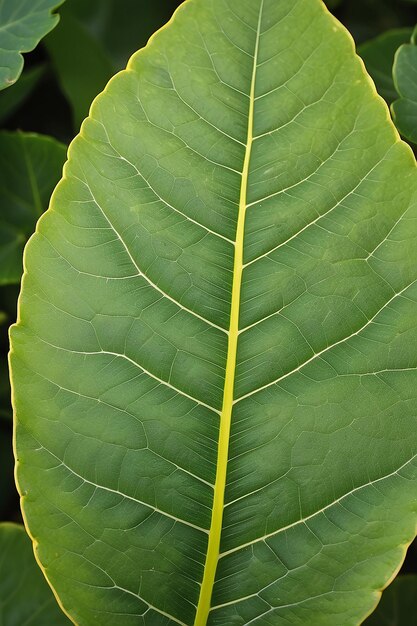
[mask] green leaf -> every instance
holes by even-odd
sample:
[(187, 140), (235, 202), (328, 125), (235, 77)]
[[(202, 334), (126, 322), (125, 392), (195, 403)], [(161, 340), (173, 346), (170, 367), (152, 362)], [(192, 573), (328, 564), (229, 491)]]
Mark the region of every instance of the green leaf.
[(35, 562), (30, 540), (22, 525), (8, 523), (0, 523), (0, 614), (2, 622), (5, 626), (67, 626), (71, 623), (58, 606), (54, 597)]
[(393, 74), (393, 69), (394, 57), (397, 50), (402, 44), (409, 41), (412, 33), (412, 29), (405, 28), (391, 30), (363, 44), (358, 48), (358, 52), (363, 59), (365, 63), (367, 70), (375, 82), (378, 92), (389, 104), (399, 97), (394, 85)]
[(66, 147), (49, 137), (28, 133), (20, 133), (0, 132), (0, 284), (19, 283), (22, 271), (22, 254), (24, 245), (34, 229), (37, 219), (47, 207), (51, 193), (60, 177), (66, 153)]
[(32, 51), (43, 37), (55, 27), (59, 18), (51, 12), (62, 4), (63, 0), (1, 0), (0, 5), (0, 90), (5, 88), (15, 83), (21, 74), (24, 61), (21, 53)]
[(43, 76), (45, 71), (45, 65), (40, 65), (38, 66), (24, 71), (19, 81), (7, 90), (3, 90), (0, 94), (0, 122), (2, 123), (21, 106), (26, 99), (32, 92)]
[(417, 626), (417, 575), (406, 575), (398, 577), (384, 592), (381, 601), (373, 615), (364, 623), (364, 626)]
[(88, 32), (81, 23), (68, 12), (63, 11), (59, 25), (45, 40), (46, 47), (50, 55), (63, 91), (72, 107), (74, 127), (78, 129), (87, 113), (93, 99), (104, 87), (113, 73), (113, 68), (106, 54), (97, 42)]
[(395, 57), (393, 72), (395, 86), (398, 93), (401, 97), (392, 104), (392, 112), (395, 123), (401, 135), (413, 143), (417, 143), (417, 40), (417, 27), (412, 36), (411, 43), (403, 45), (399, 49)]
[(112, 60), (115, 71), (125, 66), (130, 56), (139, 48), (145, 45), (152, 33), (167, 21), (178, 4), (177, 0), (152, 0), (151, 4), (148, 0), (123, 0), (123, 10), (120, 9), (120, 0), (74, 0), (70, 0), (66, 6), (67, 11), (80, 19), (95, 39), (99, 41), (108, 55)]
[(417, 189), (416, 164), (410, 147), (402, 142), (354, 51), (351, 37), (317, 0), (189, 0), (97, 99), (71, 148), (63, 179), (27, 248), (18, 324), (11, 330), (13, 399), (16, 416), (17, 477), (28, 527), (36, 540), (37, 555), (68, 613), (79, 626), (244, 626), (357, 626), (376, 606), (380, 591), (398, 568), (415, 533), (417, 517), (417, 354)]

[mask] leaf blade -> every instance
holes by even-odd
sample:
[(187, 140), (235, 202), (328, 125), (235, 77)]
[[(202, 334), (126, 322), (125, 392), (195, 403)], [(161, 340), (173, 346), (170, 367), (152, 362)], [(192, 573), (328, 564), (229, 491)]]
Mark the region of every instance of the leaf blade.
[[(414, 535), (416, 514), (410, 497), (415, 483), (415, 442), (411, 439), (414, 324), (415, 255), (407, 228), (415, 210), (415, 163), (410, 150), (400, 141), (354, 52), (351, 40), (318, 2), (265, 2), (256, 89), (250, 98), (260, 3), (191, 0), (109, 86), (95, 104), (71, 150), (64, 178), (28, 249), (19, 323), (13, 331), (14, 402), (18, 417), (19, 482), (22, 491), (30, 490), (33, 504), (24, 502), (30, 527), (42, 536), (42, 519), (56, 517), (54, 551), (62, 556), (62, 569), (49, 572), (64, 601), (78, 605), (71, 615), (81, 624), (94, 624), (94, 606), (103, 606), (102, 624), (157, 623), (165, 617), (173, 623), (244, 624), (292, 619), (318, 626), (331, 626), (337, 614), (350, 626), (368, 614)], [(219, 562), (208, 619), (207, 600), (212, 582), (206, 563), (213, 511), (213, 485), (225, 466), (218, 463), (219, 415), (223, 406), (226, 364), (233, 352), (226, 343), (238, 333), (233, 409)], [(245, 206), (246, 216), (239, 327), (230, 317), (236, 254), (233, 249), (241, 196), (251, 100), (255, 113)], [(87, 535), (77, 531), (78, 553), (66, 555), (67, 537), (58, 522), (76, 509), (78, 522), (94, 538), (98, 520), (106, 538), (90, 551)], [(98, 587), (85, 595), (81, 581), (65, 582), (64, 572), (78, 569)], [(48, 561), (52, 548), (46, 539), (39, 543), (39, 559)], [(47, 468), (51, 503), (40, 501)], [(196, 617), (204, 574), (206, 591)], [(27, 384), (32, 390), (30, 407), (24, 392)], [(34, 401), (41, 415), (31, 420)]]
[(54, 28), (60, 18), (52, 13), (65, 0), (41, 0), (28, 9), (28, 4), (21, 0), (7, 0), (2, 3), (0, 19), (0, 91), (14, 84), (20, 76), (24, 64), (22, 53), (32, 51), (39, 42), (41, 38)]

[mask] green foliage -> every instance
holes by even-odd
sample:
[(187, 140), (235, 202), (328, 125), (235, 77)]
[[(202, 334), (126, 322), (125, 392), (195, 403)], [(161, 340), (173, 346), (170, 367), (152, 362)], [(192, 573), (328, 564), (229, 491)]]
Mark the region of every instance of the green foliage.
[(120, 10), (120, 0), (73, 0), (68, 0), (67, 10), (82, 21), (91, 34), (106, 52), (114, 67), (115, 71), (124, 68), (130, 56), (139, 48), (145, 45), (150, 36), (168, 20), (178, 3), (174, 0), (153, 1), (152, 6), (150, 6), (149, 0), (123, 0), (123, 10)]
[(54, 28), (58, 21), (58, 16), (51, 13), (65, 0), (2, 0), (0, 4), (0, 89), (3, 89), (15, 83), (21, 73), (24, 61), (21, 53), (33, 50), (44, 36)]
[(7, 523), (0, 523), (0, 623), (5, 626), (70, 626), (71, 622), (67, 619), (58, 606), (55, 599), (34, 560), (31, 542), (22, 525)]
[(358, 52), (363, 59), (365, 63), (367, 70), (375, 82), (378, 92), (389, 104), (398, 98), (398, 93), (395, 87), (393, 77), (393, 66), (395, 54), (401, 45), (409, 41), (412, 33), (412, 29), (399, 29), (395, 30), (391, 30), (374, 39), (367, 42), (358, 48)]
[(417, 575), (407, 575), (398, 577), (385, 592), (380, 603), (375, 612), (364, 624), (364, 626), (417, 626)]
[(392, 109), (394, 120), (399, 131), (403, 136), (413, 143), (417, 143), (417, 39), (417, 29), (416, 29), (409, 44), (402, 45), (397, 52), (393, 69), (395, 86), (400, 98), (392, 104)]
[(93, 99), (103, 88), (113, 74), (113, 68), (108, 57), (102, 48), (78, 19), (72, 16), (70, 12), (63, 9), (59, 26), (45, 39), (45, 44), (51, 58), (63, 91), (71, 104), (75, 129), (78, 130), (84, 118), (88, 115), (88, 111)]
[(22, 271), (22, 253), (24, 245), (33, 231), (37, 220), (46, 209), (53, 189), (60, 177), (67, 150), (64, 146), (51, 138), (33, 134), (1, 132), (0, 137), (0, 203), (2, 211), (0, 226), (0, 284), (19, 283)]
[(409, 146), (401, 142), (354, 51), (350, 37), (317, 0), (190, 0), (110, 84), (97, 100), (70, 150), (64, 178), (27, 249), (18, 325), (12, 329), (12, 362), (17, 432), (18, 481), (28, 525), (36, 541), (37, 555), (64, 606), (78, 626), (102, 626), (295, 624), (313, 626), (357, 626), (377, 604), (379, 593), (400, 565), (416, 528), (417, 448), (416, 428), (417, 254), (416, 164)]
[[(254, 529), (261, 519), (266, 532), (288, 519), (292, 526), (259, 547), (236, 552), (239, 563), (224, 557), (215, 587), (215, 603), (240, 592), (243, 585), (267, 587), (256, 596), (214, 612), (209, 626), (248, 624), (318, 626), (311, 614), (320, 606), (319, 625), (346, 626), (347, 618), (330, 612), (363, 601), (372, 584), (372, 606), (410, 538), (405, 490), (394, 485), (406, 472), (361, 489), (365, 469), (370, 481), (394, 466), (400, 452), (413, 451), (414, 408), (412, 372), (361, 373), (359, 389), (351, 393), (345, 368), (361, 360), (371, 367), (370, 347), (384, 344), (392, 360), (400, 355), (413, 368), (413, 316), (399, 307), (412, 306), (408, 290), (383, 309), (384, 323), (370, 317), (383, 293), (360, 266), (365, 238), (388, 237), (370, 260), (374, 271), (390, 264), (389, 286), (408, 279), (414, 259), (413, 203), (391, 231), (394, 201), (399, 213), (411, 185), (393, 147), (389, 158), (393, 173), (390, 181), (388, 157), (362, 181), (362, 168), (382, 146), (386, 119), (374, 117), (373, 136), (364, 121), (373, 118), (375, 103), (352, 79), (344, 64), (337, 66), (330, 94), (340, 90), (340, 100), (319, 89), (332, 75), (330, 44), (323, 40), (303, 67), (295, 71), (313, 39), (306, 15), (296, 27), (306, 26), (297, 41), (271, 61), (271, 83), (283, 85), (278, 94), (256, 100), (254, 125), (266, 124), (273, 112), (261, 106), (274, 98), (281, 131), (269, 134), (260, 154), (253, 145), (248, 195), (269, 185), (283, 190), (276, 215), (267, 202), (255, 205), (257, 222), (248, 210), (243, 254), (264, 253), (269, 242), (295, 236), (272, 255), (263, 257), (260, 274), (243, 280), (241, 316), (259, 316), (256, 333), (239, 335), (237, 386), (267, 375), (261, 361), (273, 371), (304, 363), (305, 339), (315, 351), (326, 344), (326, 352), (280, 382), (280, 389), (251, 396), (256, 404), (238, 402), (233, 414), (226, 499), (253, 486), (260, 490), (225, 508), (224, 542)], [(100, 228), (92, 200), (74, 201), (83, 185), (79, 180), (66, 198), (58, 190), (54, 220), (61, 220), (62, 232), (52, 232), (48, 260), (28, 272), (30, 286), (21, 299), (31, 327), (58, 337), (66, 349), (86, 351), (95, 340), (122, 353), (100, 369), (96, 363), (107, 355), (69, 355), (66, 363), (59, 349), (27, 348), (31, 365), (47, 353), (42, 385), (32, 373), (22, 379), (26, 390), (25, 411), (56, 458), (38, 450), (32, 430), (24, 431), (36, 477), (44, 471), (51, 483), (35, 480), (39, 501), (30, 504), (46, 538), (59, 590), (71, 595), (76, 571), (75, 592), (89, 602), (84, 576), (93, 579), (100, 601), (117, 614), (123, 625), (177, 623), (155, 611), (176, 608), (180, 623), (189, 623), (190, 599), (201, 575), (207, 545), (189, 555), (191, 530), (172, 520), (171, 530), (161, 510), (189, 520), (210, 518), (211, 505), (202, 494), (216, 465), (217, 421), (201, 407), (188, 410), (190, 398), (160, 400), (166, 387), (151, 376), (172, 379), (184, 393), (221, 394), (223, 344), (211, 345), (216, 326), (192, 335), (186, 311), (176, 309), (132, 275), (127, 282), (112, 274), (98, 299), (95, 285), (89, 290), (88, 265), (103, 276), (115, 268), (130, 276), (132, 265), (123, 247), (118, 251), (109, 223)], [(198, 223), (232, 239), (236, 213), (236, 184), (229, 178), (242, 168), (242, 146), (213, 140), (215, 129), (196, 119), (194, 109), (215, 127), (245, 133), (250, 58), (237, 65), (233, 44), (253, 53), (231, 16), (211, 22), (199, 17), (187, 26), (163, 63), (155, 43), (134, 63), (134, 90), (107, 88), (71, 152), (68, 178), (93, 179), (95, 198), (110, 216), (143, 273), (185, 307), (224, 328), (230, 301), (231, 258), (209, 232), (198, 241)], [(61, 25), (25, 58), (25, 70), (15, 85), (0, 92), (0, 122), (13, 132), (0, 133), (0, 283), (0, 309), (0, 519), (21, 520), (13, 479), (12, 428), (7, 362), (8, 326), (15, 319), (21, 269), (22, 242), (30, 236), (60, 174), (65, 146), (29, 132), (18, 138), (16, 129), (52, 135), (68, 144), (107, 79), (168, 19), (180, 0), (67, 0), (60, 10)], [(326, 4), (351, 31), (380, 94), (391, 104), (398, 129), (411, 141), (415, 141), (415, 56), (410, 43), (397, 54), (398, 95), (391, 72), (396, 49), (408, 41), (417, 19), (417, 0), (326, 0)], [(1, 88), (18, 77), (23, 60), (19, 52), (31, 48), (57, 23), (58, 0), (0, 0), (0, 24)], [(46, 600), (53, 613), (43, 612), (40, 598), (16, 588), (16, 572), (24, 579), (18, 541), (4, 550), (0, 528), (0, 550), (16, 568), (0, 570), (0, 590), (15, 588), (13, 616), (0, 614), (3, 626), (69, 624), (53, 600)], [(414, 626), (416, 577), (401, 577), (388, 588), (366, 626)], [(213, 1), (236, 11), (250, 27), (244, 4), (255, 10), (259, 0), (204, 0), (206, 12)], [(327, 351), (338, 319), (340, 336), (355, 330), (356, 315), (364, 314), (365, 331)], [(251, 618), (255, 605), (292, 603), (296, 605)], [(71, 503), (88, 502), (79, 519), (67, 516)], [(138, 616), (138, 592), (156, 605)], [(126, 353), (149, 367), (145, 374), (135, 364), (127, 375)], [(283, 571), (281, 581), (268, 586), (278, 558)], [(29, 548), (25, 556), (30, 570), (43, 582)], [(191, 106), (186, 117), (170, 81)], [(345, 124), (369, 105), (369, 116), (355, 117), (353, 136)], [(91, 606), (91, 624), (102, 626), (102, 616)], [(289, 0), (264, 0), (283, 12)], [(101, 384), (91, 392), (89, 380), (98, 370)], [(240, 38), (223, 45), (222, 32)], [(113, 99), (120, 124), (111, 122)], [(341, 138), (334, 154), (327, 156), (328, 147)], [(278, 306), (281, 314), (259, 321)], [(411, 551), (404, 570), (415, 567)], [(315, 588), (332, 590), (314, 598)], [(326, 206), (341, 203), (325, 217)], [(101, 132), (97, 115), (103, 113), (104, 126)], [(258, 453), (248, 448), (258, 438)], [(325, 374), (332, 363), (334, 381)], [(167, 589), (170, 601), (160, 608)], [(357, 579), (358, 592), (348, 590)], [(325, 507), (343, 494), (340, 503)]]
[(19, 81), (6, 90), (0, 91), (0, 123), (2, 123), (19, 108), (32, 92), (43, 76), (45, 71), (45, 67), (42, 65), (24, 71)]

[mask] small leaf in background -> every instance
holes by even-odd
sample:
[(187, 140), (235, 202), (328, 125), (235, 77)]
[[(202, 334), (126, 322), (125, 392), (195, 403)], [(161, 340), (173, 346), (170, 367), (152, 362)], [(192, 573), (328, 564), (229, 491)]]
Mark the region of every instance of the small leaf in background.
[(411, 43), (402, 45), (396, 53), (393, 69), (394, 83), (400, 98), (392, 103), (392, 112), (395, 123), (401, 135), (413, 143), (417, 143), (417, 27), (412, 34)]
[(338, 17), (342, 22), (350, 31), (357, 45), (359, 45), (389, 30), (405, 27), (409, 27), (414, 21), (410, 22), (409, 15), (415, 11), (414, 7), (405, 5), (402, 6), (401, 10), (398, 10), (398, 0), (347, 0), (338, 7)]
[(34, 558), (31, 541), (27, 535), (23, 526), (11, 523), (0, 523), (0, 623), (5, 626), (70, 626), (71, 623), (61, 610), (58, 605)]
[(39, 66), (28, 69), (23, 72), (19, 81), (6, 90), (0, 91), (0, 123), (4, 122), (10, 115), (16, 112), (16, 111), (31, 93), (38, 84), (45, 72), (45, 65), (39, 65)]
[(57, 77), (63, 91), (72, 107), (74, 128), (78, 130), (84, 118), (88, 115), (88, 111), (93, 99), (104, 87), (113, 74), (114, 70), (109, 58), (106, 54), (98, 41), (93, 37), (79, 20), (67, 11), (62, 10), (60, 25), (44, 40), (45, 45), (57, 74)]
[(365, 43), (358, 47), (358, 53), (365, 62), (366, 68), (374, 81), (378, 92), (389, 104), (399, 96), (394, 86), (393, 73), (393, 66), (395, 54), (399, 47), (410, 40), (412, 29), (405, 28), (391, 30)]
[(3, 0), (0, 4), (0, 90), (12, 85), (19, 77), (23, 68), (24, 61), (21, 53), (33, 50), (44, 36), (53, 29), (58, 22), (59, 17), (51, 12), (61, 5), (64, 0)]
[(34, 230), (36, 222), (48, 205), (50, 196), (61, 175), (66, 155), (66, 147), (50, 137), (26, 133), (0, 132), (0, 284), (19, 283), (22, 270), (22, 254), (25, 243)]
[(124, 68), (130, 56), (138, 49), (144, 46), (154, 31), (158, 29), (167, 22), (179, 4), (178, 0), (153, 0), (151, 4), (148, 0), (123, 0), (123, 9), (119, 0), (72, 0), (68, 0), (67, 10), (82, 20), (91, 33), (102, 45), (111, 59), (115, 71)]
[(325, 0), (325, 3), (329, 9), (333, 10), (337, 8), (342, 2), (342, 0)]
[(381, 600), (375, 612), (364, 622), (363, 626), (417, 626), (417, 575), (405, 575), (397, 578), (384, 592)]

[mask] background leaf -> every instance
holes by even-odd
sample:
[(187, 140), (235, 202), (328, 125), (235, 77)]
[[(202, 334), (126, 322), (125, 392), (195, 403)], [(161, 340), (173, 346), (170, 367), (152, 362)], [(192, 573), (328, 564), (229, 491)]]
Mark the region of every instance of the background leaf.
[(389, 104), (394, 100), (398, 98), (398, 93), (395, 89), (393, 75), (393, 67), (395, 54), (400, 46), (409, 41), (413, 30), (405, 28), (388, 31), (374, 39), (363, 44), (358, 48), (358, 52), (363, 59), (365, 63), (367, 70), (375, 82), (378, 92)]
[(353, 49), (351, 38), (317, 0), (191, 0), (104, 90), (71, 147), (64, 178), (27, 249), (18, 325), (11, 331), (18, 476), (25, 516), (50, 580), (79, 626), (104, 626), (293, 624), (356, 626), (375, 605), (383, 588), (400, 564), (416, 529), (417, 439), (416, 341), (417, 337), (416, 164), (411, 150), (399, 138)]
[(73, 17), (69, 11), (62, 10), (60, 24), (44, 41), (63, 91), (71, 105), (73, 112), (73, 122), (76, 129), (80, 127), (82, 120), (88, 115), (88, 111), (93, 99), (103, 88), (114, 72), (112, 65), (104, 50), (77, 18)]
[(19, 81), (6, 90), (0, 91), (0, 123), (4, 122), (12, 113), (14, 113), (30, 94), (39, 82), (45, 72), (45, 68), (42, 64), (38, 66), (24, 71)]
[(52, 30), (58, 21), (58, 16), (51, 13), (62, 4), (63, 0), (2, 0), (0, 4), (0, 89), (4, 89), (16, 82), (22, 70), (24, 61), (21, 53), (33, 50), (39, 42), (42, 37)]
[(153, 1), (151, 6), (148, 0), (123, 0), (123, 8), (118, 0), (91, 0), (87, 2), (83, 0), (68, 0), (67, 11), (81, 19), (91, 34), (100, 43), (111, 59), (115, 71), (124, 68), (130, 56), (139, 48), (145, 45), (150, 36), (170, 18), (172, 13), (179, 3), (177, 0)]
[(71, 622), (60, 609), (51, 591), (43, 577), (34, 559), (31, 542), (22, 525), (8, 523), (0, 523), (0, 622), (6, 626), (70, 626)]
[(413, 575), (399, 576), (383, 593), (381, 601), (373, 615), (364, 622), (364, 626), (417, 626), (417, 576)]
[(417, 28), (413, 34), (411, 43), (403, 45), (400, 47), (396, 55), (393, 70), (394, 80), (396, 89), (401, 98), (392, 103), (392, 110), (395, 123), (400, 133), (411, 142), (417, 143), (417, 44), (416, 46)]
[(22, 254), (24, 245), (34, 229), (37, 220), (48, 205), (51, 193), (60, 177), (66, 154), (66, 147), (49, 137), (32, 134), (1, 132), (0, 137), (0, 284), (19, 283), (22, 270)]

